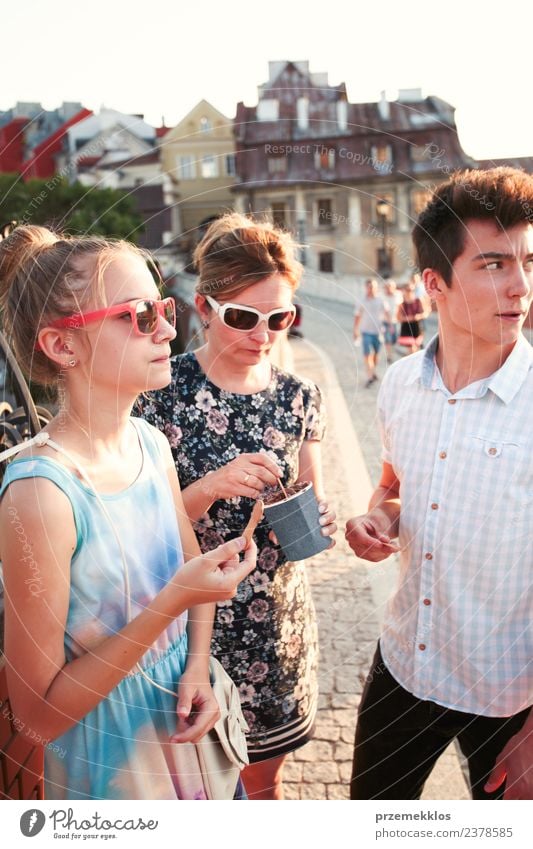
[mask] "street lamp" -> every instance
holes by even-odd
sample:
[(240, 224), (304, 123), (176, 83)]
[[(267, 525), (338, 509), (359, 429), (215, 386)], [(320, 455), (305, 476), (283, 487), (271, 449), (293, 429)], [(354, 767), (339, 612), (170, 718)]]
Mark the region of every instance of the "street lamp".
[(390, 204), (385, 198), (378, 198), (376, 205), (376, 213), (381, 223), (382, 245), (378, 250), (378, 271), (379, 275), (386, 279), (390, 276), (391, 270), (390, 256), (386, 245), (387, 233), (387, 226)]
[(306, 224), (305, 219), (299, 219), (297, 222), (297, 239), (300, 246), (300, 253), (299, 260), (301, 264), (305, 266), (307, 261), (305, 245), (306, 237)]

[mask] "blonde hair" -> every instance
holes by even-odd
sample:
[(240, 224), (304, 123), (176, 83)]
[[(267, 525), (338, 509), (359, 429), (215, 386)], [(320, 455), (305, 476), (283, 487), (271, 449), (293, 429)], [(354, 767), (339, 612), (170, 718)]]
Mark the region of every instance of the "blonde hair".
[(214, 221), (195, 250), (194, 259), (199, 275), (196, 291), (203, 295), (230, 297), (251, 285), (257, 283), (274, 274), (283, 276), (294, 291), (298, 287), (303, 270), (302, 266), (295, 257), (295, 250), (297, 246), (291, 236), (268, 222), (256, 222), (238, 213), (229, 213)]
[[(8, 238), (0, 242), (0, 308), (3, 327), (20, 366), (26, 376), (35, 382), (47, 386), (57, 383), (59, 367), (42, 352), (34, 350), (39, 331), (54, 319), (82, 311), (89, 303), (106, 304), (103, 276), (106, 267), (119, 251), (131, 252), (147, 261), (149, 257), (144, 251), (125, 241), (107, 239), (95, 236), (77, 237), (61, 236), (44, 227), (33, 225), (24, 225), (15, 229)], [(94, 259), (94, 267), (86, 263), (86, 259)]]

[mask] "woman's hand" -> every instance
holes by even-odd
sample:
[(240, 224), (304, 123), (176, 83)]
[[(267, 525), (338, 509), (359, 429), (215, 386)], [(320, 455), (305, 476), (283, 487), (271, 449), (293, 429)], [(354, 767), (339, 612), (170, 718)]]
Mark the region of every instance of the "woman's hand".
[(210, 683), (208, 671), (203, 675), (188, 665), (178, 684), (177, 725), (177, 732), (169, 738), (171, 743), (182, 743), (186, 742), (197, 743), (215, 724), (220, 716), (220, 709)]
[[(333, 536), (337, 530), (337, 526), (335, 522), (336, 515), (334, 511), (330, 511), (327, 502), (323, 501), (319, 501), (319, 511), (321, 515), (319, 520), (322, 530), (322, 534), (327, 537)], [(280, 545), (275, 533), (271, 530), (268, 535), (271, 542), (276, 545)], [(336, 540), (332, 539), (329, 548), (333, 548), (336, 544)]]
[(276, 486), (282, 475), (282, 471), (279, 467), (268, 455), (261, 453), (246, 453), (240, 455), (229, 463), (206, 476), (203, 480), (205, 487), (210, 488), (213, 500), (228, 499), (238, 496), (256, 499), (267, 486)]
[[(215, 549), (200, 556), (190, 559), (179, 568), (169, 585), (180, 589), (182, 593), (179, 602), (181, 610), (185, 599), (185, 609), (199, 604), (210, 603), (232, 598), (235, 594), (239, 583), (256, 567), (257, 548), (253, 540), (245, 551), (246, 541), (245, 537), (238, 537), (219, 546)], [(245, 550), (244, 559), (240, 562), (238, 554)]]
[[(335, 522), (336, 515), (334, 511), (330, 510), (326, 501), (319, 501), (319, 511), (321, 515), (320, 520), (319, 520), (322, 527), (322, 535), (326, 537), (332, 537), (335, 533), (337, 529), (337, 526)], [(333, 538), (329, 547), (331, 548), (336, 545), (336, 542)]]

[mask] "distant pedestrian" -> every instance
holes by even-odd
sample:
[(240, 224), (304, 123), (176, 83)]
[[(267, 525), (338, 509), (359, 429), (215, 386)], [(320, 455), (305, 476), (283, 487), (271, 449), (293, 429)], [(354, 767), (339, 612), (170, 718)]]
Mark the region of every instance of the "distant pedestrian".
[(379, 379), (376, 372), (381, 344), (382, 325), (388, 314), (387, 307), (384, 300), (379, 294), (378, 284), (375, 279), (368, 279), (365, 285), (366, 291), (364, 299), (356, 306), (354, 321), (354, 339), (358, 340), (362, 336), (363, 352), (367, 373), (366, 389)]
[(409, 346), (413, 354), (423, 346), (424, 331), (422, 322), (426, 315), (426, 310), (420, 298), (416, 297), (415, 288), (415, 283), (411, 280), (404, 288), (402, 293), (403, 298), (398, 310), (398, 316), (401, 323), (400, 332), (400, 338), (403, 344)]
[(383, 298), (387, 309), (387, 314), (383, 322), (383, 331), (388, 363), (393, 360), (394, 346), (395, 346), (398, 339), (398, 310), (399, 306), (402, 301), (402, 296), (398, 290), (395, 280), (390, 279), (385, 282)]

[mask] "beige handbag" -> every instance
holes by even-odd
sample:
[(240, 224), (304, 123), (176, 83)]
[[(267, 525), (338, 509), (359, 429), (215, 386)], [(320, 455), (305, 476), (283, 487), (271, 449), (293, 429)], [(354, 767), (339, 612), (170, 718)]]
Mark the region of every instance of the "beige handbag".
[[(197, 743), (177, 743), (173, 745), (173, 753), (179, 779), (179, 799), (232, 800), (234, 797), (241, 770), (249, 763), (245, 733), (249, 729), (243, 715), (238, 691), (234, 683), (222, 666), (215, 658), (210, 657), (210, 675), (212, 688), (219, 704), (221, 715), (214, 727)], [(203, 784), (205, 796), (198, 796), (198, 787)]]

